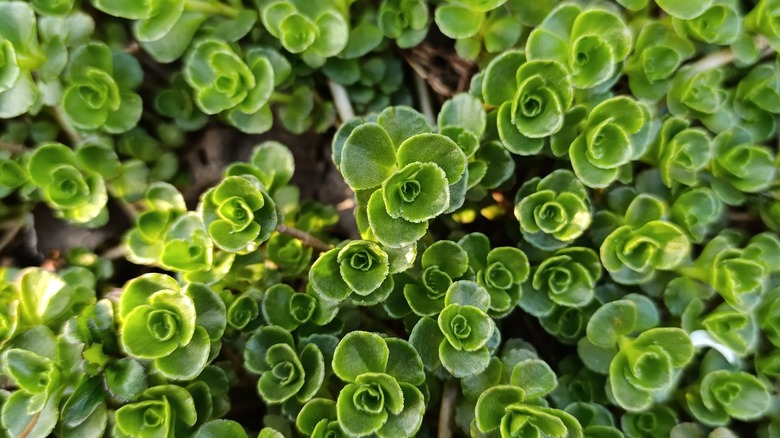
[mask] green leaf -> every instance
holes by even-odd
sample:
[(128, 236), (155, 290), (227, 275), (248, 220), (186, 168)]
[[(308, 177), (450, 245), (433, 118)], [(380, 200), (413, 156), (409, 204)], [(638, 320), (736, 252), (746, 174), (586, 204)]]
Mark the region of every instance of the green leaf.
[(339, 163), (341, 172), (346, 182), (355, 190), (369, 189), (380, 185), (391, 175), (395, 168), (396, 160), (395, 149), (392, 141), (387, 132), (379, 125), (372, 123), (365, 123), (353, 129), (343, 146)]
[(228, 436), (238, 438), (249, 438), (246, 432), (240, 424), (231, 420), (211, 420), (201, 425), (195, 434), (195, 438), (219, 438)]
[(511, 376), (511, 384), (522, 389), (526, 400), (545, 396), (554, 390), (557, 385), (557, 379), (555, 374), (546, 362), (538, 359), (528, 359), (519, 363), (513, 368)]
[(433, 163), (443, 170), (450, 184), (457, 182), (462, 176), (466, 168), (466, 158), (464, 153), (457, 145), (457, 144), (447, 137), (439, 134), (419, 134), (409, 138), (402, 143), (398, 150), (398, 164), (402, 167), (414, 162), (427, 163)]
[(383, 339), (377, 335), (369, 332), (355, 331), (344, 336), (335, 350), (333, 360), (333, 369), (336, 375), (343, 380), (353, 382), (361, 375), (365, 373), (384, 373), (387, 367), (389, 352), (388, 347)]
[(712, 2), (712, 0), (693, 0), (689, 2), (682, 3), (671, 0), (656, 0), (656, 2), (663, 11), (676, 18), (684, 19), (688, 20), (697, 17), (707, 10)]
[(587, 338), (594, 344), (605, 348), (614, 346), (618, 341), (620, 337), (632, 333), (635, 329), (637, 317), (636, 304), (627, 300), (620, 300), (608, 303), (598, 309), (593, 315), (587, 325)]

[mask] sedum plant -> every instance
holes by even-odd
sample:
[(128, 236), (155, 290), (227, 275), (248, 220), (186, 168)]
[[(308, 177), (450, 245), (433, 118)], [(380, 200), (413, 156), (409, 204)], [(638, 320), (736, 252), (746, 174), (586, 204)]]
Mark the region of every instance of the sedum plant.
[(780, 376), (780, 187), (778, 176), (780, 4), (777, 0), (436, 0), (89, 0), (0, 0), (0, 437), (414, 437), (772, 437), (780, 435), (777, 389)]

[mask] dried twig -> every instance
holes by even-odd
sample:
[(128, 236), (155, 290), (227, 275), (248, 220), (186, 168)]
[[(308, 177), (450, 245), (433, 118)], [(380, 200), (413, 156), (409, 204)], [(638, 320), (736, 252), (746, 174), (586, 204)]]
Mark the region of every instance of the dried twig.
[(276, 231), (293, 237), (301, 241), (305, 245), (311, 247), (320, 252), (325, 252), (333, 248), (332, 246), (301, 230), (281, 224), (277, 226)]
[(355, 114), (347, 92), (343, 86), (332, 81), (328, 81), (328, 85), (332, 95), (334, 104), (339, 115), (340, 120), (343, 123), (355, 117)]
[(452, 426), (457, 398), (459, 393), (457, 381), (455, 379), (451, 379), (444, 382), (442, 393), (442, 397), (439, 414), (438, 432), (437, 437), (440, 438), (452, 438), (453, 435), (452, 430), (453, 430)]

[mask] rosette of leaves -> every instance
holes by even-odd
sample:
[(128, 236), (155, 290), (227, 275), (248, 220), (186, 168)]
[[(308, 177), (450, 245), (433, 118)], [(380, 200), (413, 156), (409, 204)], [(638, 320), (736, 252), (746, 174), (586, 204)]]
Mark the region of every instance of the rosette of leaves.
[(115, 53), (103, 42), (91, 42), (76, 49), (71, 55), (65, 75), (66, 86), (62, 96), (62, 107), (67, 118), (76, 128), (84, 130), (100, 130), (110, 133), (121, 133), (134, 128), (140, 119), (143, 108), (141, 98), (134, 90), (139, 87), (143, 80), (143, 72), (137, 60), (127, 53)]
[(780, 259), (776, 256), (780, 250), (780, 240), (772, 233), (762, 233), (754, 236), (744, 248), (739, 248), (740, 237), (737, 233), (726, 231), (710, 240), (694, 263), (690, 266), (681, 269), (681, 273), (710, 285), (731, 307), (744, 312), (748, 312), (761, 302), (761, 298), (769, 277), (780, 269)]
[(691, 121), (680, 117), (670, 117), (663, 122), (660, 132), (645, 158), (650, 160), (656, 164), (664, 185), (671, 188), (676, 183), (682, 184), (686, 186), (698, 186), (702, 181), (713, 154), (712, 140), (705, 130), (689, 126)]
[(667, 105), (672, 115), (680, 117), (687, 117), (692, 116), (698, 119), (710, 130), (717, 133), (727, 130), (736, 124), (737, 118), (730, 104), (729, 93), (722, 87), (725, 76), (724, 70), (720, 68), (699, 70), (691, 66), (679, 68), (673, 79), (667, 95)]
[(515, 216), (518, 220), (523, 237), (528, 243), (539, 249), (548, 251), (562, 248), (571, 244), (587, 230), (591, 223), (591, 203), (587, 190), (576, 176), (570, 170), (555, 170), (543, 179), (536, 177), (523, 184), (515, 198)]
[[(510, 51), (494, 59), (485, 71), (482, 88), (486, 104), (499, 107), (496, 122), (500, 139), (509, 152), (521, 155), (535, 155), (544, 147), (544, 139), (560, 130), (563, 126), (565, 113), (573, 103), (573, 90), (569, 75), (562, 64), (556, 61), (541, 60), (525, 62), (525, 55), (519, 51)], [(506, 75), (514, 75), (516, 80), (514, 85), (506, 80)]]
[(200, 129), (208, 122), (208, 118), (195, 104), (193, 99), (192, 90), (187, 83), (182, 72), (178, 72), (171, 76), (169, 85), (161, 90), (155, 95), (153, 103), (156, 113), (164, 117), (173, 118), (177, 126), (185, 131), (192, 131)]
[(107, 194), (104, 180), (99, 174), (88, 171), (82, 168), (73, 150), (59, 143), (46, 143), (35, 148), (27, 162), (27, 171), (31, 183), (39, 189), (43, 198), (56, 215), (72, 223), (87, 226), (99, 226), (105, 223), (108, 218), (106, 207), (107, 199)]
[[(71, 361), (77, 358), (64, 356), (58, 353), (57, 349), (65, 346), (61, 339), (58, 341), (54, 334), (45, 327), (39, 326), (29, 330), (19, 342), (19, 346), (5, 349), (2, 355), (3, 363), (3, 374), (17, 386), (11, 394), (6, 393), (1, 415), (4, 432), (11, 436), (45, 437), (50, 435), (58, 422), (60, 415), (59, 404), (72, 376), (68, 376), (68, 369), (62, 367), (62, 361)], [(69, 351), (63, 347), (64, 352)]]
[(317, 294), (326, 299), (337, 302), (348, 299), (361, 303), (378, 303), (388, 296), (392, 290), (394, 285), (391, 270), (390, 257), (379, 245), (373, 242), (361, 240), (347, 242), (344, 246), (332, 249), (322, 254), (312, 266), (309, 275), (309, 279), (313, 288)]
[(259, 3), (260, 18), (267, 31), (277, 39), (288, 52), (300, 55), (305, 63), (313, 67), (319, 67), (329, 58), (340, 54), (347, 46), (350, 34), (350, 29), (347, 10), (339, 2), (332, 0), (321, 1), (314, 5), (301, 0), (288, 1), (276, 0), (266, 0)]
[(460, 246), (451, 241), (443, 240), (433, 244), (424, 251), (421, 257), (421, 267), (422, 271), (420, 283), (410, 282), (403, 286), (403, 294), (409, 306), (414, 313), (421, 316), (434, 316), (444, 309), (445, 296), (452, 283), (466, 276), (469, 268), (469, 256)]
[(543, 398), (553, 390), (557, 383), (555, 374), (545, 362), (538, 359), (526, 359), (513, 368), (509, 384), (498, 385), (486, 390), (480, 395), (475, 408), (475, 422), (478, 430), (484, 433), (504, 437), (527, 437), (540, 436), (583, 437), (583, 429), (579, 421), (572, 415), (562, 410), (548, 407)]
[(193, 396), (188, 390), (177, 385), (165, 384), (152, 387), (146, 390), (137, 401), (124, 405), (116, 411), (113, 432), (117, 437), (150, 436), (171, 436), (190, 432), (198, 420), (198, 414)]
[(263, 400), (271, 404), (282, 403), (294, 397), (298, 402), (303, 403), (312, 398), (320, 388), (323, 383), (325, 375), (325, 368), (323, 355), (319, 348), (313, 342), (297, 350), (292, 335), (282, 327), (274, 326), (263, 326), (249, 338), (244, 354), (244, 362), (248, 370), (261, 375), (257, 385), (258, 391)]
[(46, 58), (39, 45), (35, 12), (29, 2), (15, 1), (10, 1), (0, 4), (0, 19), (5, 23), (0, 30), (0, 118), (7, 119), (19, 116), (27, 112), (34, 106), (39, 95), (39, 90), (32, 76), (32, 72), (38, 69), (46, 62)]
[(459, 240), (458, 245), (463, 248), (468, 256), (468, 262), (471, 269), (469, 275), (475, 274), (475, 281), (488, 292), (490, 299), (489, 309), (488, 313), (495, 318), (508, 314), (518, 303), (523, 293), (521, 285), (529, 276), (530, 268), (526, 254), (522, 251), (513, 247), (499, 247), (491, 249), (489, 239), (482, 233), (470, 233)]
[(455, 196), (464, 194), (461, 188), (467, 183), (466, 156), (456, 143), (446, 136), (432, 133), (430, 126), (422, 115), (406, 107), (391, 107), (380, 113), (375, 122), (363, 122), (358, 118), (343, 124), (334, 138), (333, 159), (345, 180), (358, 194), (358, 223), (364, 235), (368, 235), (389, 247), (400, 247), (416, 242), (425, 234), (430, 220), (447, 211), (458, 199), (452, 200)]
[(250, 175), (256, 177), (273, 197), (281, 189), (287, 185), (291, 179), (295, 170), (295, 165), (292, 153), (287, 146), (275, 141), (266, 141), (257, 145), (253, 148), (248, 162), (236, 162), (229, 165), (225, 172), (227, 176), (235, 176)]
[(212, 270), (216, 259), (213, 242), (203, 223), (201, 218), (197, 213), (188, 211), (181, 214), (174, 220), (162, 236), (162, 251), (160, 255), (159, 264), (169, 270), (190, 274)]
[[(332, 365), (334, 373), (347, 384), (339, 393), (335, 406), (338, 424), (345, 433), (353, 435), (375, 434), (380, 437), (413, 436), (420, 428), (425, 407), (423, 395), (418, 387), (424, 383), (425, 377), (423, 366), (417, 351), (407, 342), (401, 339), (383, 338), (376, 334), (362, 331), (354, 331), (344, 336), (334, 351)], [(316, 419), (301, 417), (304, 413), (308, 417), (323, 410), (310, 408), (299, 413), (299, 424), (304, 420), (310, 424), (316, 424), (324, 432), (335, 427), (326, 412), (318, 414)]]
[[(706, 315), (701, 315), (701, 325), (713, 339), (728, 348), (742, 358), (754, 350), (757, 344), (759, 337), (759, 327), (755, 317), (751, 314), (742, 312), (733, 308), (724, 302)], [(691, 308), (686, 309), (686, 317), (690, 317)]]
[(314, 398), (305, 404), (299, 412), (296, 418), (296, 426), (299, 431), (305, 435), (315, 438), (322, 438), (329, 437), (337, 438), (349, 436), (341, 427), (338, 420), (337, 405), (335, 401), (324, 398)]
[(596, 403), (576, 402), (565, 407), (564, 411), (570, 414), (576, 418), (582, 426), (584, 437), (589, 438), (605, 437), (614, 438), (621, 438), (624, 436), (618, 428), (616, 428), (614, 419), (610, 411), (603, 405)]
[(186, 56), (183, 70), (184, 78), (194, 91), (194, 102), (206, 115), (222, 114), (229, 123), (243, 132), (256, 134), (265, 132), (271, 127), (273, 118), (268, 103), (276, 84), (275, 70), (267, 52), (261, 48), (248, 49), (243, 59), (226, 41), (214, 38), (204, 38), (195, 42)]
[(487, 313), (489, 309), (490, 296), (484, 288), (473, 281), (462, 280), (452, 284), (445, 297), (445, 307), (438, 315), (437, 320), (426, 316), (419, 320), (410, 334), (410, 342), (421, 355), (423, 363), (427, 369), (432, 371), (442, 366), (455, 377), (460, 378), (471, 376), (481, 372), (489, 365), (490, 355), (488, 344), (498, 333), (494, 322)]
[(621, 416), (620, 422), (622, 431), (629, 437), (668, 437), (671, 431), (679, 422), (677, 416), (673, 410), (666, 406), (662, 405), (656, 405), (643, 412), (629, 412)]
[(755, 144), (746, 130), (737, 127), (723, 132), (716, 137), (713, 144), (713, 159), (711, 165), (713, 178), (711, 185), (716, 194), (726, 203), (730, 205), (741, 205), (747, 200), (746, 193), (758, 193), (770, 187), (774, 180), (777, 173), (777, 166), (775, 165), (776, 155), (772, 150), (765, 146)]
[(216, 293), (203, 284), (191, 283), (182, 289), (172, 277), (161, 274), (146, 274), (129, 281), (124, 287), (119, 306), (118, 316), (120, 323), (119, 336), (124, 350), (132, 357), (151, 360), (156, 370), (170, 379), (187, 380), (197, 376), (205, 367), (212, 352), (212, 343), (220, 339), (226, 327), (226, 310), (223, 302)]
[(526, 54), (529, 60), (545, 59), (554, 60), (566, 67), (571, 74), (572, 84), (577, 88), (593, 88), (606, 82), (620, 73), (623, 62), (631, 50), (631, 32), (621, 17), (606, 8), (597, 6), (583, 7), (575, 3), (564, 3), (555, 8), (529, 35), (526, 45)]
[(300, 275), (309, 265), (313, 251), (313, 248), (306, 246), (299, 240), (285, 234), (275, 233), (270, 237), (266, 246), (266, 251), (268, 259), (276, 265), (284, 276), (290, 276), (294, 277)]
[(394, 39), (400, 48), (410, 48), (416, 46), (424, 39), (427, 34), (430, 20), (428, 6), (424, 0), (383, 0), (379, 7), (377, 18), (377, 23), (383, 34), (388, 38)]
[(666, 93), (670, 86), (672, 78), (681, 64), (692, 57), (695, 52), (695, 46), (686, 38), (675, 31), (668, 20), (661, 21), (649, 21), (643, 25), (637, 37), (633, 53), (626, 61), (625, 71), (629, 79), (629, 85), (633, 94), (639, 98), (654, 101), (660, 100)]
[(175, 187), (167, 183), (158, 182), (149, 185), (144, 196), (145, 210), (137, 217), (135, 226), (126, 233), (124, 241), (128, 251), (127, 258), (134, 263), (143, 264), (154, 264), (159, 262), (162, 254), (163, 246), (163, 237), (177, 218), (187, 210), (184, 198)]
[(724, 225), (726, 208), (724, 204), (718, 197), (714, 191), (707, 187), (699, 187), (686, 190), (675, 199), (670, 211), (670, 219), (684, 230), (693, 243), (702, 243), (708, 237), (715, 233), (720, 226)]
[(276, 284), (267, 289), (263, 297), (262, 310), (264, 318), (269, 324), (278, 326), (286, 330), (291, 331), (306, 323), (311, 323), (317, 326), (325, 325), (334, 319), (339, 309), (339, 303), (326, 300), (317, 295), (312, 288), (307, 288), (306, 293), (298, 293), (289, 286), (284, 284)]
[(704, 7), (697, 16), (690, 18), (673, 18), (675, 28), (691, 38), (710, 44), (721, 45), (729, 45), (735, 43), (740, 37), (743, 32), (743, 18), (738, 3), (730, 0), (709, 0), (705, 2), (701, 2)]
[(777, 10), (778, 0), (760, 0), (744, 18), (744, 24), (746, 29), (750, 31), (766, 37), (773, 48), (780, 47), (780, 25), (778, 25), (777, 19), (780, 15)]
[(269, 239), (277, 224), (278, 218), (275, 203), (265, 190), (264, 186), (255, 178), (251, 176), (229, 176), (224, 179), (215, 187), (209, 190), (203, 195), (198, 209), (208, 233), (218, 247), (228, 252), (242, 252), (253, 251), (263, 242)]
[(538, 317), (548, 316), (557, 306), (568, 307), (583, 307), (587, 305), (593, 300), (596, 283), (601, 276), (601, 266), (598, 255), (592, 249), (584, 247), (571, 247), (561, 249), (555, 252), (543, 261), (533, 270), (531, 287), (525, 289), (520, 305), (527, 312)]
[(613, 231), (606, 237), (600, 248), (601, 261), (613, 280), (621, 284), (641, 284), (650, 281), (658, 270), (673, 270), (681, 265), (690, 252), (690, 241), (684, 232), (676, 225), (665, 220), (667, 207), (663, 201), (652, 195), (640, 194), (631, 201), (625, 215), (624, 224)]
[(776, 114), (780, 112), (780, 80), (778, 80), (778, 68), (777, 61), (773, 63), (763, 63), (756, 66), (742, 78), (737, 86), (734, 102), (734, 110), (742, 120), (740, 126), (748, 130), (755, 141), (765, 141), (771, 138), (776, 132)]
[(652, 122), (652, 113), (647, 105), (625, 96), (619, 96), (604, 101), (594, 107), (588, 115), (581, 131), (569, 148), (569, 155), (574, 172), (584, 185), (594, 188), (604, 188), (618, 178), (622, 167), (643, 156), (649, 145)]
[(724, 426), (729, 424), (732, 419), (743, 421), (751, 421), (761, 417), (770, 408), (770, 397), (768, 388), (755, 375), (742, 371), (723, 369), (717, 369), (702, 373), (703, 377), (700, 382), (687, 388), (685, 392), (685, 398), (688, 408), (693, 415), (695, 419), (708, 426)]
[[(658, 311), (652, 307), (653, 303), (643, 300), (622, 299), (605, 304), (594, 313), (587, 325), (587, 340), (591, 347), (592, 357), (585, 357), (589, 354), (582, 344), (579, 347), (580, 356), (586, 364), (596, 363), (596, 356), (603, 356), (598, 362), (601, 371), (607, 371), (603, 366), (605, 360), (609, 359), (608, 374), (612, 396), (619, 406), (631, 412), (644, 411), (653, 404), (656, 396), (667, 393), (674, 388), (674, 383), (681, 370), (693, 357), (694, 352), (691, 340), (684, 330), (672, 327), (652, 328), (658, 321)], [(630, 336), (635, 333), (640, 333), (636, 338)]]

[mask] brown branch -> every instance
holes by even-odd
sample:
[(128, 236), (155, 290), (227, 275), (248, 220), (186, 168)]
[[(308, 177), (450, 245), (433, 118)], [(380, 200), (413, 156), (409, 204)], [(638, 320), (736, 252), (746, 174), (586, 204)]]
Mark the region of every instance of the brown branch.
[(22, 229), (25, 222), (23, 218), (18, 218), (13, 220), (7, 228), (8, 228), (5, 234), (0, 241), (0, 252), (13, 241), (13, 240)]
[(80, 135), (71, 124), (67, 119), (61, 106), (55, 106), (50, 108), (50, 114), (65, 133), (69, 139), (74, 145), (80, 143), (82, 139)]
[(13, 154), (20, 154), (22, 153), (27, 149), (22, 145), (12, 143), (10, 143), (0, 140), (0, 150), (11, 152)]
[(438, 432), (437, 437), (440, 438), (452, 438), (453, 434), (453, 423), (455, 408), (455, 404), (459, 393), (458, 388), (457, 380), (452, 379), (445, 381), (442, 391), (442, 397), (439, 414)]
[[(736, 56), (732, 50), (727, 48), (710, 54), (698, 60), (691, 64), (691, 68), (695, 71), (700, 72), (716, 69), (732, 63), (736, 60)], [(769, 45), (768, 42), (765, 38), (760, 37), (756, 42), (758, 48), (760, 53), (757, 60), (763, 59), (775, 52)]]
[(282, 224), (277, 226), (276, 231), (290, 236), (300, 240), (303, 244), (313, 248), (320, 252), (325, 252), (333, 248), (333, 246), (328, 244), (305, 232), (296, 228), (287, 226)]

